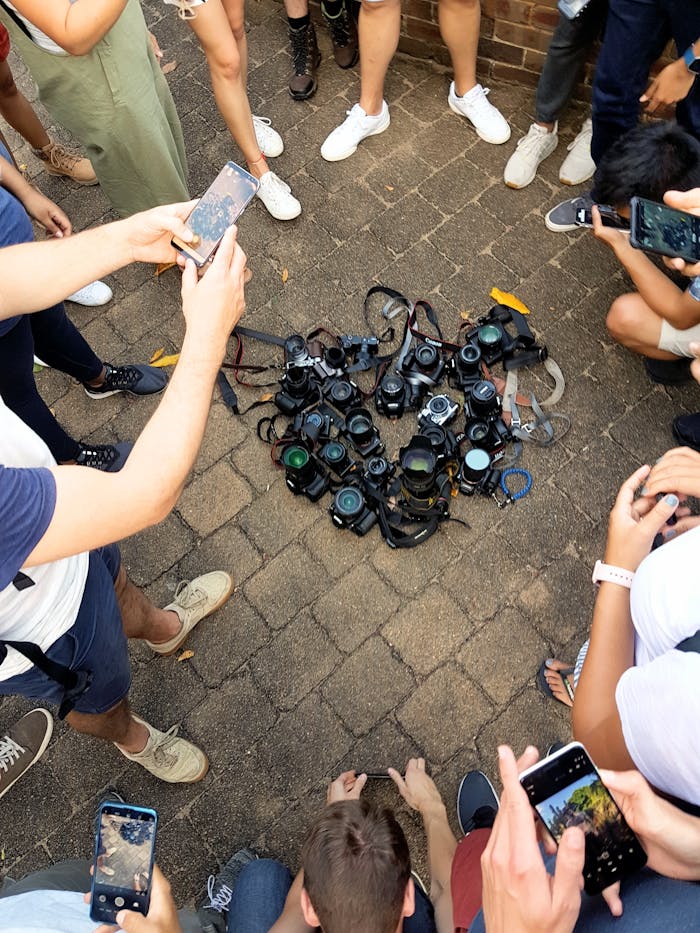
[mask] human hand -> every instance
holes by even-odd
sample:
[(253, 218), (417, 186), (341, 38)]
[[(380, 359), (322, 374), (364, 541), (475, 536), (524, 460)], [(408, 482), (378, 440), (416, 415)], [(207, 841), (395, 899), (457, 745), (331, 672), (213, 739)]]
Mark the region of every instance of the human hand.
[[(128, 933), (182, 933), (182, 929), (178, 918), (177, 909), (173, 900), (169, 883), (162, 874), (159, 868), (155, 864), (152, 877), (150, 904), (147, 917), (135, 911), (121, 910), (116, 917), (119, 927), (107, 924), (103, 924), (96, 928), (92, 933), (114, 933), (115, 929), (120, 929)], [(85, 899), (88, 904), (90, 900), (90, 894), (86, 894)]]
[(164, 54), (159, 45), (159, 43), (155, 35), (149, 30), (148, 32), (148, 36), (151, 47), (157, 60), (159, 61), (163, 58), (163, 54)]
[(46, 229), (49, 234), (58, 238), (69, 236), (72, 232), (72, 226), (70, 220), (61, 208), (34, 188), (28, 185), (28, 190), (22, 196), (22, 202), (28, 214)]
[(607, 245), (617, 254), (618, 251), (630, 246), (629, 241), (629, 231), (614, 227), (610, 227), (603, 224), (598, 206), (594, 204), (591, 209), (593, 232), (596, 238)]
[[(686, 447), (672, 449), (657, 461), (646, 480), (642, 492), (644, 497), (654, 501), (658, 495), (670, 492), (674, 493), (681, 499), (688, 495), (700, 497), (700, 453)], [(664, 537), (671, 537), (697, 526), (700, 521), (700, 517), (691, 515), (689, 508), (681, 507), (675, 513), (678, 517), (677, 522), (664, 533)]]
[(635, 500), (634, 496), (637, 489), (649, 476), (651, 467), (647, 465), (640, 468), (625, 481), (621, 487), (610, 515), (604, 563), (635, 572), (641, 562), (649, 553), (656, 534), (662, 529), (678, 506), (679, 500), (677, 496), (667, 490), (662, 490), (668, 494), (656, 504), (654, 498), (646, 495)]
[(404, 777), (395, 769), (389, 768), (388, 773), (396, 785), (400, 794), (409, 806), (420, 813), (424, 813), (431, 808), (444, 806), (441, 796), (434, 782), (425, 769), (425, 758), (410, 758), (407, 764)]
[(671, 106), (686, 97), (694, 83), (695, 75), (689, 71), (683, 58), (679, 58), (661, 70), (657, 76), (653, 78), (647, 89), (640, 98), (640, 102), (644, 104), (647, 113), (654, 113), (657, 109)]
[(120, 222), (120, 236), (124, 237), (130, 251), (130, 261), (157, 263), (175, 262), (180, 255), (170, 243), (173, 235), (188, 243), (192, 241), (194, 235), (187, 227), (185, 222), (197, 203), (196, 199), (188, 202), (156, 207), (134, 215)]
[(357, 776), (355, 770), (340, 773), (339, 777), (329, 784), (327, 791), (327, 805), (348, 800), (358, 800), (367, 780), (367, 775), (363, 773)]
[[(700, 216), (700, 187), (686, 191), (667, 191), (664, 196), (664, 202), (670, 207)], [(664, 264), (669, 268), (674, 269), (689, 277), (694, 277), (700, 275), (700, 263), (689, 263), (680, 258), (663, 257)]]

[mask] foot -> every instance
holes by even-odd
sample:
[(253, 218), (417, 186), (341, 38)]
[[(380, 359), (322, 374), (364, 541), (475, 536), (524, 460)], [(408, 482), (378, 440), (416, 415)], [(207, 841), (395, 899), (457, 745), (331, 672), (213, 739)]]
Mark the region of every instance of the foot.
[(259, 179), (260, 184), (256, 196), (261, 200), (272, 217), (278, 220), (290, 220), (299, 216), (302, 210), (300, 202), (292, 195), (290, 186), (284, 182), (273, 171), (267, 171)]
[(273, 158), (282, 154), (284, 147), (282, 138), (278, 132), (272, 128), (270, 119), (263, 117), (253, 115), (253, 121), (256, 138), (259, 147), (263, 155), (267, 158)]
[(233, 580), (229, 574), (223, 571), (214, 571), (200, 576), (189, 582), (183, 580), (177, 587), (174, 601), (163, 609), (177, 614), (181, 623), (180, 631), (165, 643), (145, 642), (159, 655), (169, 655), (178, 650), (194, 627), (204, 618), (217, 610), (229, 599), (234, 587)]
[(41, 149), (33, 149), (35, 155), (44, 162), (47, 173), (58, 176), (64, 176), (70, 178), (79, 184), (88, 186), (97, 184), (98, 180), (89, 159), (83, 157), (75, 151), (67, 148), (58, 143), (52, 142)]
[(43, 708), (37, 708), (24, 715), (4, 735), (0, 735), (0, 798), (27, 772), (27, 770), (41, 758), (50, 740), (53, 730), (53, 720), (51, 714)]
[(556, 659), (547, 659), (542, 668), (544, 680), (551, 696), (569, 708), (573, 707), (573, 701), (575, 689), (572, 676), (574, 670), (573, 666)]
[(457, 800), (457, 814), (460, 827), (465, 836), (474, 829), (492, 827), (498, 811), (499, 803), (495, 790), (486, 775), (482, 771), (475, 770), (467, 773), (461, 781), (458, 791)]
[(120, 442), (115, 445), (94, 445), (80, 444), (80, 451), (75, 461), (76, 465), (80, 465), (107, 472), (117, 472), (122, 469), (134, 445), (130, 442)]
[(223, 867), (218, 874), (209, 876), (207, 887), (208, 900), (197, 911), (199, 921), (202, 928), (202, 933), (226, 933), (226, 919), (224, 915), (228, 909), (236, 882), (245, 865), (259, 858), (251, 849), (242, 848), (235, 853)]
[(65, 300), (88, 307), (94, 307), (101, 306), (109, 302), (113, 297), (113, 293), (109, 286), (103, 282), (98, 280), (89, 284), (68, 296)]
[(515, 150), (508, 161), (504, 171), (504, 179), (506, 186), (515, 189), (521, 189), (527, 186), (534, 180), (539, 164), (554, 151), (558, 144), (557, 123), (551, 132), (537, 123), (533, 123), (524, 137), (520, 139)]
[(452, 111), (468, 119), (473, 125), (479, 137), (485, 141), (494, 144), (503, 144), (510, 138), (511, 132), (509, 125), (498, 109), (487, 101), (488, 90), (477, 84), (462, 97), (457, 95), (454, 81), (449, 89), (448, 102), (449, 106)]
[(680, 445), (686, 446), (700, 452), (700, 413), (679, 416), (675, 418), (672, 424), (672, 432), (675, 439)]
[(569, 153), (562, 164), (559, 174), (559, 179), (563, 184), (572, 185), (582, 184), (594, 175), (596, 167), (591, 155), (592, 119), (585, 120), (580, 131), (573, 141), (567, 148)]
[(317, 44), (317, 40), (314, 25), (311, 23), (299, 29), (289, 29), (289, 37), (294, 70), (289, 80), (288, 90), (294, 100), (305, 100), (312, 96), (317, 88), (316, 71), (321, 61), (321, 57)]
[(347, 117), (344, 122), (329, 134), (321, 148), (321, 154), (324, 159), (331, 162), (340, 161), (349, 157), (356, 151), (360, 142), (369, 137), (383, 132), (390, 126), (390, 116), (387, 102), (382, 100), (382, 106), (378, 115), (368, 115), (359, 104), (354, 105), (351, 110), (347, 111)]
[(343, 69), (347, 69), (355, 65), (359, 57), (359, 51), (357, 29), (354, 19), (347, 10), (346, 3), (342, 5), (340, 12), (335, 16), (330, 16), (322, 1), (321, 10), (324, 21), (330, 33), (336, 64)]
[(207, 758), (198, 747), (177, 735), (179, 726), (175, 725), (166, 732), (161, 732), (139, 717), (132, 714), (134, 720), (144, 725), (148, 733), (148, 738), (145, 748), (140, 753), (129, 753), (118, 745), (115, 745), (126, 758), (139, 764), (155, 776), (168, 783), (194, 783), (202, 780), (208, 771), (209, 763)]
[(167, 375), (161, 368), (140, 364), (136, 364), (114, 367), (109, 364), (105, 364), (105, 375), (102, 383), (98, 386), (83, 383), (84, 390), (89, 397), (96, 399), (105, 398), (121, 392), (126, 392), (132, 395), (139, 396), (157, 394), (163, 391), (168, 381)]
[(550, 230), (554, 232), (569, 232), (582, 229), (576, 222), (576, 215), (578, 210), (582, 208), (590, 209), (594, 202), (589, 193), (582, 196), (574, 198), (561, 202), (549, 211), (545, 217), (545, 226)]
[(679, 385), (693, 380), (690, 367), (692, 361), (688, 358), (680, 358), (676, 360), (661, 360), (644, 357), (644, 364), (647, 374), (652, 382), (664, 385)]

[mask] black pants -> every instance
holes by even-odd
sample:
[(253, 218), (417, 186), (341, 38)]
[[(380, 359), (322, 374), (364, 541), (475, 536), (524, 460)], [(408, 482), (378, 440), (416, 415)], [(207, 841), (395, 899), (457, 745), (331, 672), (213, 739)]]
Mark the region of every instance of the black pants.
[(50, 366), (67, 374), (82, 382), (95, 380), (101, 373), (103, 365), (65, 313), (63, 303), (34, 314), (22, 316), (11, 330), (0, 338), (0, 395), (8, 407), (43, 439), (58, 462), (76, 459), (80, 445), (64, 431), (39, 395), (33, 373), (33, 358), (35, 354)]

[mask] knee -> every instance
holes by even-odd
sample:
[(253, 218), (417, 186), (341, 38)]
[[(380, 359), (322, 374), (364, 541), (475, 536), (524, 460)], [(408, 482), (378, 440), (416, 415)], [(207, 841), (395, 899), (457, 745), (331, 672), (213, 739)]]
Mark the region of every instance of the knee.
[(0, 97), (7, 98), (18, 96), (19, 92), (13, 78), (12, 72), (8, 68), (0, 73)]
[(383, 12), (397, 12), (400, 16), (401, 4), (401, 0), (361, 0), (361, 11), (363, 15), (379, 15)]
[(233, 36), (237, 43), (239, 43), (245, 39), (245, 24), (243, 18), (229, 19)]
[(215, 56), (210, 61), (210, 68), (213, 76), (225, 81), (235, 81), (239, 79), (241, 74), (241, 67), (240, 58), (236, 49), (232, 48), (225, 53)]
[(619, 342), (623, 342), (630, 334), (634, 334), (639, 324), (636, 295), (630, 294), (624, 294), (613, 301), (606, 318), (606, 326), (611, 337)]

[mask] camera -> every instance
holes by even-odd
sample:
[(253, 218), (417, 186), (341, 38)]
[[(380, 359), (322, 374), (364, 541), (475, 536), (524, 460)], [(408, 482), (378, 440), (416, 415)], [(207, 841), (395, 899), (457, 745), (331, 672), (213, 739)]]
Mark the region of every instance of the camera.
[(346, 416), (344, 433), (348, 438), (357, 452), (364, 458), (382, 451), (384, 446), (380, 438), (379, 433), (373, 422), (371, 414), (366, 408), (354, 408), (349, 411)]
[(344, 412), (353, 407), (357, 406), (360, 401), (360, 394), (357, 386), (350, 380), (346, 377), (336, 377), (328, 380), (323, 389), (324, 394), (328, 402), (340, 411)]
[(382, 379), (375, 394), (375, 405), (379, 413), (391, 419), (399, 419), (409, 405), (409, 389), (403, 377), (398, 373), (387, 373)]
[(291, 366), (280, 381), (280, 390), (274, 395), (274, 401), (279, 410), (286, 415), (295, 415), (318, 399), (319, 395), (318, 386), (312, 377), (310, 368), (303, 366)]
[(479, 350), (483, 360), (489, 367), (503, 359), (505, 354), (511, 351), (514, 345), (513, 338), (507, 333), (503, 323), (491, 312), (488, 317), (481, 319), (479, 324), (467, 332), (466, 341)]
[(468, 343), (455, 353), (451, 360), (451, 374), (452, 382), (459, 388), (466, 392), (474, 383), (482, 379), (481, 367), (482, 355), (479, 346), (474, 343)]
[(465, 409), (468, 421), (474, 419), (489, 420), (500, 417), (502, 410), (502, 401), (493, 382), (481, 378), (471, 386), (465, 395)]
[(386, 492), (388, 486), (396, 471), (396, 467), (394, 463), (386, 460), (383, 456), (373, 456), (367, 460), (364, 473), (362, 477), (364, 486), (371, 492), (380, 493)]
[(304, 337), (298, 334), (293, 334), (286, 339), (284, 345), (285, 368), (312, 366), (314, 361), (310, 355), (307, 343)]
[(419, 430), (419, 436), (427, 438), (430, 443), (432, 449), (436, 456), (438, 469), (442, 469), (448, 461), (458, 459), (458, 443), (456, 438), (452, 431), (441, 426), (428, 421), (422, 425)]
[(349, 456), (345, 445), (339, 441), (334, 440), (327, 442), (321, 450), (319, 455), (326, 464), (338, 477), (342, 478), (348, 474), (354, 468), (356, 464)]
[(347, 485), (338, 490), (329, 509), (333, 521), (338, 527), (350, 529), (359, 536), (365, 535), (377, 522), (377, 515), (369, 509), (365, 497), (357, 486)]
[(490, 496), (494, 494), (501, 477), (501, 471), (492, 467), (492, 459), (485, 450), (475, 448), (466, 452), (460, 469), (460, 492), (470, 496), (477, 492)]
[(426, 342), (419, 342), (407, 355), (404, 359), (401, 366), (401, 372), (413, 390), (413, 398), (420, 397), (426, 389), (431, 388), (439, 383), (443, 375), (446, 365), (436, 347)]
[(336, 347), (325, 347), (317, 340), (310, 345), (300, 334), (293, 334), (284, 341), (285, 368), (288, 370), (294, 367), (299, 368), (312, 368), (317, 376), (322, 380), (330, 376), (342, 375), (346, 365), (346, 356), (343, 349)]
[(285, 470), (287, 487), (296, 495), (304, 495), (313, 502), (317, 501), (329, 488), (329, 480), (328, 475), (307, 449), (300, 445), (290, 445), (284, 450), (281, 460)]
[(422, 435), (414, 435), (406, 446), (399, 450), (399, 464), (401, 472), (401, 487), (404, 500), (408, 510), (416, 517), (436, 506), (446, 512), (448, 507), (447, 502), (442, 496), (442, 491), (448, 480), (438, 469), (438, 458), (433, 449), (430, 439)]
[(374, 355), (378, 352), (379, 346), (379, 339), (375, 336), (342, 335), (339, 339), (343, 350), (345, 354), (356, 355), (360, 357), (369, 357)]
[(453, 420), (456, 416), (459, 410), (459, 405), (451, 400), (447, 395), (437, 395), (429, 398), (426, 405), (420, 412), (418, 416), (419, 424), (433, 423), (440, 426), (444, 426)]
[(510, 431), (501, 418), (497, 418), (489, 421), (477, 419), (467, 423), (466, 436), (473, 447), (481, 449), (489, 453), (494, 461), (502, 458), (505, 453), (505, 445), (511, 438)]
[(319, 411), (312, 411), (308, 412), (301, 412), (296, 415), (292, 424), (292, 430), (312, 449), (317, 445), (319, 441), (324, 441), (328, 439), (330, 432), (331, 425), (330, 416)]

